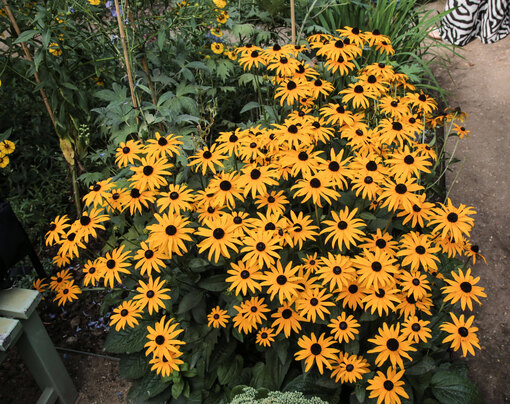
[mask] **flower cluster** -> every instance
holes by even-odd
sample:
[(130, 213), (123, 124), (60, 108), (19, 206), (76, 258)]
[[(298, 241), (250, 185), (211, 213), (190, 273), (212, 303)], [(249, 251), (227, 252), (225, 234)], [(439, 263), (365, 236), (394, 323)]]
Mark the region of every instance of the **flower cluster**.
[[(468, 268), (449, 273), (445, 262), (458, 255), (481, 256), (467, 239), (473, 226), (473, 208), (429, 201), (425, 177), (437, 167), (437, 152), (427, 142), (431, 128), (457, 118), (454, 111), (435, 116), (436, 102), (418, 90), (388, 62), (392, 50), (390, 40), (376, 32), (367, 33), (346, 26), (337, 37), (323, 34), (310, 37), (308, 45), (275, 45), (267, 50), (249, 44), (236, 51), (241, 66), (272, 77), (274, 99), (283, 109), (279, 122), (220, 133), (215, 143), (204, 146), (189, 158), (188, 166), (199, 180), (184, 182), (175, 165), (183, 143), (177, 135), (159, 135), (144, 144), (134, 139), (120, 144), (115, 162), (132, 173), (128, 178), (103, 180), (93, 185), (84, 200), (89, 209), (73, 224), (64, 216), (56, 219), (47, 235), (47, 243), (60, 246), (55, 262), (63, 267), (78, 255), (111, 218), (124, 218), (131, 234), (123, 243), (84, 265), (84, 285), (103, 283), (112, 289), (130, 277), (137, 277), (138, 286), (110, 317), (118, 330), (137, 325), (140, 318), (164, 311), (174, 313), (169, 288), (175, 287), (163, 278), (170, 262), (183, 262), (199, 255), (224, 272), (229, 290), (217, 294), (206, 321), (211, 328), (224, 328), (254, 337), (257, 344), (270, 349), (275, 340), (295, 339), (296, 360), (305, 362), (306, 372), (315, 365), (322, 375), (326, 368), (338, 383), (355, 383), (377, 366), (380, 370), (369, 381), (370, 396), (386, 402), (400, 402), (400, 397), (407, 397), (402, 379), (407, 362), (440, 330), (432, 319), (459, 302), (463, 310), (485, 295)], [(166, 376), (182, 364), (178, 322), (165, 316), (148, 330), (147, 355), (152, 355), (153, 370)], [(466, 354), (479, 346), (473, 319), (451, 313), (452, 323), (443, 321), (439, 327), (447, 333), (444, 342)], [(373, 46), (385, 61), (357, 69), (355, 59)], [(225, 307), (225, 295), (237, 295), (236, 305)], [(63, 271), (52, 287), (68, 282)], [(308, 56), (312, 48), (319, 60), (314, 64)], [(364, 328), (363, 317), (376, 322)], [(361, 349), (350, 349), (356, 340)]]
[(0, 141), (0, 168), (5, 168), (9, 163), (10, 162), (9, 155), (14, 152), (15, 148), (15, 144), (11, 141), (6, 139), (2, 141)]

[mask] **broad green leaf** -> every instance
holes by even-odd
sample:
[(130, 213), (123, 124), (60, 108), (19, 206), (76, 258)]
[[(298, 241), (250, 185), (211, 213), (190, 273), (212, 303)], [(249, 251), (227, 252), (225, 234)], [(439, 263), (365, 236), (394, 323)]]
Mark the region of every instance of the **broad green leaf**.
[(126, 327), (125, 329), (118, 332), (111, 328), (104, 345), (104, 349), (108, 352), (113, 353), (126, 353), (126, 354), (139, 352), (143, 350), (144, 346), (148, 341), (147, 337), (147, 326), (154, 326), (154, 321), (140, 321), (139, 325), (133, 328)]
[(442, 404), (475, 404), (482, 403), (482, 401), (480, 393), (475, 385), (465, 377), (450, 371), (438, 371), (433, 376), (430, 383), (432, 392), (435, 398)]
[(203, 296), (203, 292), (199, 291), (195, 289), (183, 296), (180, 300), (177, 312), (177, 314), (182, 314), (190, 310), (199, 305), (202, 300)]
[(218, 274), (202, 280), (198, 283), (198, 286), (206, 290), (216, 292), (220, 292), (226, 290), (226, 289), (228, 285), (225, 281), (225, 275), (223, 274)]
[(120, 359), (120, 375), (122, 379), (137, 379), (143, 377), (145, 373), (149, 372), (149, 366), (148, 361), (144, 353), (138, 353), (136, 354), (126, 355), (122, 355)]
[(22, 32), (13, 42), (13, 44), (21, 43), (22, 42), (26, 42), (31, 39), (37, 34), (40, 32), (36, 30), (29, 30)]

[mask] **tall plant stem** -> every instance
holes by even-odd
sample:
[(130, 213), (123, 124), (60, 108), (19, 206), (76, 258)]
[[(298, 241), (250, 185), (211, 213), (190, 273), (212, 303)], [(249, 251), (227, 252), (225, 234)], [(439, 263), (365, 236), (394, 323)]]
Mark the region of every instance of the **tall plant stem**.
[[(57, 123), (45, 92), (41, 86), (40, 93), (51, 121), (56, 131), (57, 131)], [(7, 2), (7, 0), (3, 0), (4, 7), (6, 12), (13, 27), (19, 38), (21, 32), (14, 16)], [(22, 47), (25, 54), (26, 58), (29, 62), (33, 62), (32, 56), (25, 42), (21, 42)], [(38, 86), (41, 82), (37, 71), (34, 68), (34, 77)]]
[[(125, 32), (124, 28), (124, 24), (121, 17), (121, 13), (118, 0), (114, 0), (116, 11), (120, 37), (123, 50), (124, 61), (126, 69), (131, 96), (134, 110), (138, 110), (138, 105), (137, 100), (135, 96), (134, 85), (129, 57), (128, 52)], [(126, 0), (125, 7), (127, 10), (128, 5)], [(138, 116), (137, 118), (137, 124), (138, 122)]]
[(291, 28), (292, 44), (295, 45), (296, 43), (296, 32), (295, 13), (295, 4), (294, 0), (290, 0), (290, 4), (291, 24)]
[[(73, 161), (68, 161), (68, 165), (71, 176), (71, 180), (75, 207), (77, 216), (80, 216), (81, 212), (81, 205), (80, 196), (76, 173), (76, 167)], [(57, 123), (45, 91), (44, 90), (41, 85), (41, 81), (37, 71), (34, 67), (34, 73), (33, 73), (36, 83), (40, 87), (39, 91), (46, 109), (55, 131), (56, 135), (60, 138), (57, 128)], [(20, 36), (21, 32), (16, 20), (6, 0), (3, 0), (4, 8), (15, 31), (18, 37)], [(26, 58), (30, 63), (33, 63), (33, 58), (25, 42), (21, 42), (22, 47)], [(67, 162), (67, 158), (62, 149), (62, 151)]]

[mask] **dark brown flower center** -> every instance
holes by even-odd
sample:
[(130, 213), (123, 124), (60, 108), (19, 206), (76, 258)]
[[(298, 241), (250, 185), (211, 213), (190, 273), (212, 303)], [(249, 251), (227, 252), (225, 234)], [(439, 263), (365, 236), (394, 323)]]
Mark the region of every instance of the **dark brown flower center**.
[(348, 287), (348, 289), (349, 293), (354, 294), (356, 294), (358, 291), (358, 286), (354, 284), (353, 284)]
[(376, 261), (371, 264), (371, 269), (375, 272), (380, 272), (382, 270), (382, 266), (380, 262)]
[(230, 190), (232, 187), (232, 185), (230, 181), (224, 180), (220, 182), (220, 189), (226, 192)]
[(168, 143), (167, 139), (164, 137), (160, 137), (158, 140), (158, 145), (161, 146), (166, 146)]
[(126, 309), (122, 309), (120, 313), (121, 316), (123, 317), (127, 316), (128, 312), (128, 310)]
[(250, 174), (250, 177), (254, 180), (256, 180), (260, 178), (261, 174), (260, 170), (256, 169), (253, 169)]
[(172, 236), (176, 234), (177, 233), (177, 229), (174, 225), (170, 225), (165, 228), (165, 233), (170, 236)]
[(267, 339), (268, 335), (266, 332), (262, 332), (261, 334), (261, 338), (263, 339)]
[(310, 303), (313, 307), (314, 306), (318, 305), (319, 302), (317, 298), (314, 298), (310, 299)]
[(371, 176), (367, 176), (364, 178), (364, 182), (367, 184), (369, 184), (373, 183), (373, 178)]
[(309, 156), (307, 155), (309, 154), (303, 151), (298, 154), (298, 158), (300, 161), (304, 161), (308, 160)]
[(416, 332), (420, 331), (421, 327), (419, 323), (413, 323), (411, 327), (411, 329), (415, 332)]
[(156, 344), (159, 345), (163, 345), (165, 341), (165, 337), (161, 335), (158, 335), (155, 339)]
[(348, 364), (345, 369), (348, 372), (352, 372), (354, 370), (354, 366), (352, 364)]
[(342, 330), (346, 330), (348, 327), (347, 323), (345, 321), (341, 321), (339, 324), (339, 329)]
[(413, 156), (411, 155), (406, 155), (404, 158), (404, 162), (409, 165), (413, 164), (415, 160)]
[(284, 309), (282, 312), (282, 317), (285, 319), (289, 319), (292, 315), (292, 310), (288, 309)]
[(216, 314), (213, 315), (213, 317), (216, 321), (217, 320), (220, 318), (220, 315), (216, 313)]
[(405, 194), (407, 192), (407, 188), (405, 184), (397, 184), (395, 187), (395, 191), (399, 194)]
[(296, 134), (298, 131), (298, 129), (296, 125), (293, 124), (288, 127), (288, 132), (292, 134)]
[(347, 222), (346, 222), (342, 220), (340, 221), (339, 221), (337, 225), (338, 229), (343, 230), (345, 230), (348, 226)]
[(399, 131), (403, 129), (401, 128), (403, 128), (401, 123), (399, 122), (393, 122), (392, 125), (392, 129), (396, 131)]
[(171, 192), (170, 194), (170, 198), (171, 200), (175, 200), (179, 198), (179, 194), (178, 193), (174, 191), (175, 192)]
[(225, 231), (224, 230), (220, 228), (215, 228), (213, 232), (213, 237), (218, 240), (222, 239), (225, 235)]
[(462, 326), (463, 327), (459, 327), (458, 330), (459, 335), (461, 335), (461, 337), (467, 337), (469, 333), (468, 329), (467, 328)]
[(238, 224), (237, 225), (242, 223), (243, 220), (242, 219), (240, 216), (235, 216), (233, 220), (234, 224)]
[(376, 171), (378, 167), (376, 162), (372, 161), (369, 161), (366, 165), (366, 169), (369, 171)]
[(240, 274), (240, 275), (242, 279), (246, 279), (250, 277), (250, 272), (246, 270), (243, 270)]
[(130, 192), (130, 196), (135, 199), (139, 198), (141, 195), (138, 189), (137, 188), (133, 188)]
[(337, 40), (335, 43), (335, 47), (340, 49), (344, 47), (344, 42), (341, 40)]
[(155, 296), (155, 292), (152, 290), (150, 290), (146, 292), (147, 299), (148, 297), (149, 299), (154, 297)]
[(340, 114), (346, 113), (345, 112), (345, 108), (341, 105), (340, 105), (336, 108), (336, 112)]
[(90, 274), (94, 274), (96, 272), (96, 268), (95, 267), (91, 267), (90, 269), (89, 267), (88, 273)]
[(316, 178), (314, 178), (310, 180), (310, 185), (311, 187), (317, 189), (315, 188), (320, 188), (321, 184), (320, 180)]
[(291, 91), (297, 88), (297, 86), (295, 82), (291, 80), (289, 80), (287, 84), (287, 88), (290, 92)]
[(468, 282), (462, 282), (460, 285), (461, 290), (466, 293), (470, 293), (472, 290), (472, 285)]
[(275, 202), (275, 198), (273, 196), (269, 196), (267, 199), (267, 200), (269, 203), (273, 203)]
[(425, 254), (426, 250), (423, 246), (420, 245), (415, 248), (415, 252), (420, 255), (421, 255)]
[(265, 250), (266, 246), (265, 243), (261, 242), (260, 242), (256, 244), (256, 249), (261, 252)]
[(210, 159), (212, 157), (212, 153), (208, 150), (204, 151), (202, 155), (204, 159)]
[(284, 275), (279, 275), (276, 280), (279, 285), (285, 285), (287, 282), (287, 277)]
[(126, 147), (123, 148), (122, 151), (124, 154), (129, 154), (130, 152), (130, 148), (126, 146)]
[(336, 275), (338, 275), (342, 273), (342, 270), (340, 266), (334, 266), (333, 269), (333, 273)]
[(394, 389), (394, 385), (392, 381), (388, 380), (385, 380), (383, 384), (384, 388), (388, 391), (392, 391)]
[(107, 268), (110, 269), (116, 268), (115, 267), (116, 265), (116, 261), (112, 259), (109, 259), (106, 264)]
[(399, 344), (398, 340), (394, 338), (389, 338), (386, 344), (386, 345), (389, 350), (395, 352), (393, 351), (397, 351), (399, 348)]
[(447, 215), (447, 220), (452, 223), (454, 223), (458, 221), (458, 216), (457, 214), (452, 212)]
[(373, 84), (377, 82), (375, 81), (377, 81), (375, 76), (374, 75), (370, 75), (367, 80), (368, 83)]
[(335, 172), (339, 171), (340, 167), (339, 163), (335, 161), (331, 161), (328, 166), (329, 170), (333, 172)]
[(144, 252), (144, 255), (146, 259), (150, 259), (154, 256), (154, 252), (151, 250), (149, 249)]
[(377, 247), (381, 249), (385, 248), (387, 244), (385, 240), (383, 239), (378, 239), (375, 244), (376, 244)]
[(310, 350), (312, 354), (316, 356), (320, 354), (322, 350), (321, 344), (315, 343), (311, 345)]
[(379, 298), (383, 298), (385, 295), (385, 290), (381, 288), (379, 288), (375, 294), (375, 296)]
[(146, 166), (144, 166), (143, 170), (143, 174), (146, 176), (150, 176), (154, 171), (153, 167), (148, 165)]
[(363, 88), (361, 85), (356, 85), (354, 88), (354, 92), (358, 94), (359, 94), (363, 93), (364, 89)]

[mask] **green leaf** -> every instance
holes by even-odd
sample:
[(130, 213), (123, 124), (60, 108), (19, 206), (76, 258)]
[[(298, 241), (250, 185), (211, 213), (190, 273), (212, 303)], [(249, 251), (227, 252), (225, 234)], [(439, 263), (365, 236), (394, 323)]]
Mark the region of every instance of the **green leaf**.
[(155, 372), (149, 372), (143, 378), (140, 383), (133, 385), (128, 394), (128, 399), (130, 402), (137, 403), (145, 402), (149, 399), (156, 396), (164, 391), (170, 385), (170, 381), (163, 382), (160, 376)]
[(136, 354), (126, 355), (122, 355), (120, 359), (120, 375), (122, 379), (137, 379), (143, 377), (145, 373), (149, 371), (149, 365), (145, 355), (142, 353), (138, 353)]
[(182, 314), (190, 310), (199, 305), (202, 300), (203, 296), (202, 292), (195, 289), (184, 295), (180, 301), (177, 312), (177, 314)]
[(437, 371), (431, 379), (431, 389), (434, 396), (441, 404), (475, 404), (482, 403), (481, 395), (476, 386), (465, 377), (449, 371)]
[(108, 352), (113, 353), (125, 353), (127, 354), (139, 352), (143, 349), (146, 342), (148, 342), (147, 337), (147, 326), (154, 326), (154, 321), (140, 321), (139, 325), (133, 328), (125, 327), (127, 328), (118, 332), (111, 328), (104, 345), (104, 349)]
[(181, 377), (178, 382), (173, 384), (172, 387), (172, 397), (175, 399), (177, 399), (182, 393), (184, 389), (185, 385), (185, 383), (183, 379)]
[(218, 274), (202, 280), (198, 283), (198, 286), (206, 290), (216, 292), (220, 292), (226, 290), (228, 285), (225, 281), (225, 275), (223, 274)]
[(240, 377), (244, 362), (242, 355), (236, 355), (234, 361), (228, 361), (220, 365), (217, 371), (218, 379), (221, 385), (237, 384), (233, 383)]
[(166, 40), (166, 31), (165, 29), (161, 29), (158, 34), (157, 43), (159, 50), (162, 51)]
[(28, 30), (23, 32), (14, 40), (13, 44), (21, 43), (22, 42), (26, 42), (31, 39), (37, 34), (40, 32), (36, 30)]
[(406, 370), (406, 375), (422, 375), (432, 370), (436, 367), (435, 361), (429, 356), (425, 356), (425, 357), (414, 365)]
[(366, 389), (360, 384), (356, 384), (355, 389), (355, 395), (357, 400), (361, 403), (363, 403), (365, 400)]
[(260, 105), (259, 103), (255, 101), (250, 101), (252, 102), (249, 102), (242, 108), (240, 112), (241, 114), (243, 113), (259, 107)]

